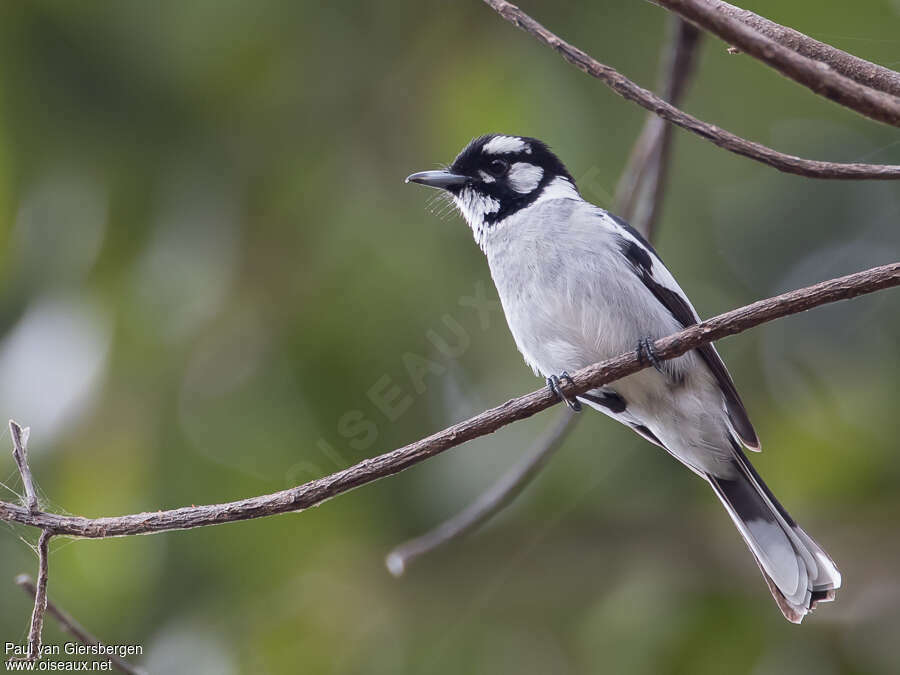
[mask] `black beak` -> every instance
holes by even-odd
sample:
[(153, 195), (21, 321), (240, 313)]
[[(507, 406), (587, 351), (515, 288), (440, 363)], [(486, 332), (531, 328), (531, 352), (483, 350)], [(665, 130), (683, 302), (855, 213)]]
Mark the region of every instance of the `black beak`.
[(466, 176), (454, 174), (445, 170), (439, 170), (435, 171), (427, 171), (415, 173), (407, 177), (405, 182), (412, 182), (421, 184), (432, 187), (446, 189), (462, 185), (469, 180)]

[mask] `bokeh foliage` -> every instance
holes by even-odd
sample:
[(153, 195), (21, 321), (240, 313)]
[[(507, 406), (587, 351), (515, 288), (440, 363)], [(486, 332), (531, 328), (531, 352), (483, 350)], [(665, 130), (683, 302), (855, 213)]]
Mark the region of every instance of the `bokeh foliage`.
[[(470, 137), (491, 131), (533, 135), (551, 142), (594, 202), (606, 206), (644, 114), (501, 21), (479, 2), (77, 2), (36, 0), (0, 3), (0, 398), (3, 414), (31, 427), (32, 464), (47, 508), (94, 517), (226, 500), (280, 489), (408, 442), (539, 384), (521, 363), (501, 316), (459, 303), (481, 291), (494, 298), (486, 263), (457, 217), (426, 206), (433, 194), (401, 182), (405, 174), (447, 162)], [(382, 566), (389, 547), (455, 511), (491, 482), (551, 420), (543, 414), (306, 513), (195, 531), (106, 541), (53, 541), (50, 595), (108, 642), (141, 642), (153, 672), (230, 673), (897, 673), (900, 632), (898, 294), (887, 292), (767, 325), (720, 344), (766, 447), (755, 463), (792, 512), (837, 560), (846, 578), (842, 593), (798, 628), (783, 621), (739, 537), (709, 491), (670, 459), (600, 415), (584, 420), (550, 467), (511, 509), (478, 534), (420, 562), (397, 582)], [(825, 278), (899, 259), (900, 189), (896, 183), (815, 182), (776, 173), (680, 132), (657, 247), (704, 316)], [(784, 151), (822, 159), (900, 163), (898, 133), (824, 101), (710, 38), (685, 107), (699, 116)], [(647, 86), (654, 82), (666, 15), (648, 2), (528, 3), (523, 7), (565, 37)], [(887, 66), (900, 66), (900, 2), (887, 0), (842, 3), (758, 1), (747, 7)], [(11, 578), (35, 567), (32, 530), (5, 527), (0, 534), (0, 637), (24, 641), (30, 603)], [(435, 350), (428, 331), (452, 338), (450, 325), (465, 335), (459, 356), (448, 360)], [(409, 353), (434, 360), (422, 391), (408, 375)], [(383, 414), (368, 393), (399, 386), (398, 414)], [(20, 490), (10, 455), (0, 458), (3, 483)], [(46, 640), (64, 639), (51, 619)]]

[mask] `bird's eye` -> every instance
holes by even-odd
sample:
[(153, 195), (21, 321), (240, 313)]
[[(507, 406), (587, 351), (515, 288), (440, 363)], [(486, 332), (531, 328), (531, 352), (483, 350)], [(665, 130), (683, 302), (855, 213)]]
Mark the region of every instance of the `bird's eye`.
[(496, 159), (491, 161), (487, 168), (488, 173), (496, 177), (501, 177), (508, 171), (509, 165), (505, 160), (500, 159)]

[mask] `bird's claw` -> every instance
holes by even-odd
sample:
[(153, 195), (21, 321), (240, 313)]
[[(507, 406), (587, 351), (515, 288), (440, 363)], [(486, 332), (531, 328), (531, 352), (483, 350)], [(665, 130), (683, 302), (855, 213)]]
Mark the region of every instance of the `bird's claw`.
[(649, 337), (645, 337), (638, 340), (636, 351), (638, 359), (640, 363), (648, 363), (654, 367), (660, 374), (666, 374), (659, 360), (656, 355), (653, 345), (653, 340)]
[(561, 380), (567, 380), (569, 384), (574, 386), (574, 383), (570, 375), (564, 370), (560, 376), (552, 375), (546, 378), (547, 384), (552, 393), (565, 403), (573, 412), (581, 412), (582, 408), (582, 404), (574, 397), (569, 397), (562, 391), (561, 384)]

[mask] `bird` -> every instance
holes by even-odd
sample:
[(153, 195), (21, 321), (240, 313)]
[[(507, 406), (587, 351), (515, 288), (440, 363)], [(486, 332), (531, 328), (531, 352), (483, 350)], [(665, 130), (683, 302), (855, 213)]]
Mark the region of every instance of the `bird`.
[[(788, 621), (798, 624), (820, 602), (833, 601), (842, 576), (830, 556), (793, 520), (751, 464), (744, 450), (760, 451), (760, 441), (725, 364), (711, 343), (673, 359), (658, 361), (651, 342), (699, 322), (698, 313), (652, 246), (627, 222), (582, 197), (570, 172), (546, 143), (532, 137), (491, 133), (470, 141), (447, 168), (410, 174), (405, 181), (440, 189), (454, 203), (486, 257), (510, 331), (525, 361), (562, 401), (578, 412), (585, 405), (608, 415), (661, 448), (709, 484), (749, 548), (781, 612)], [(576, 370), (635, 349), (649, 368), (571, 398), (561, 384)]]

